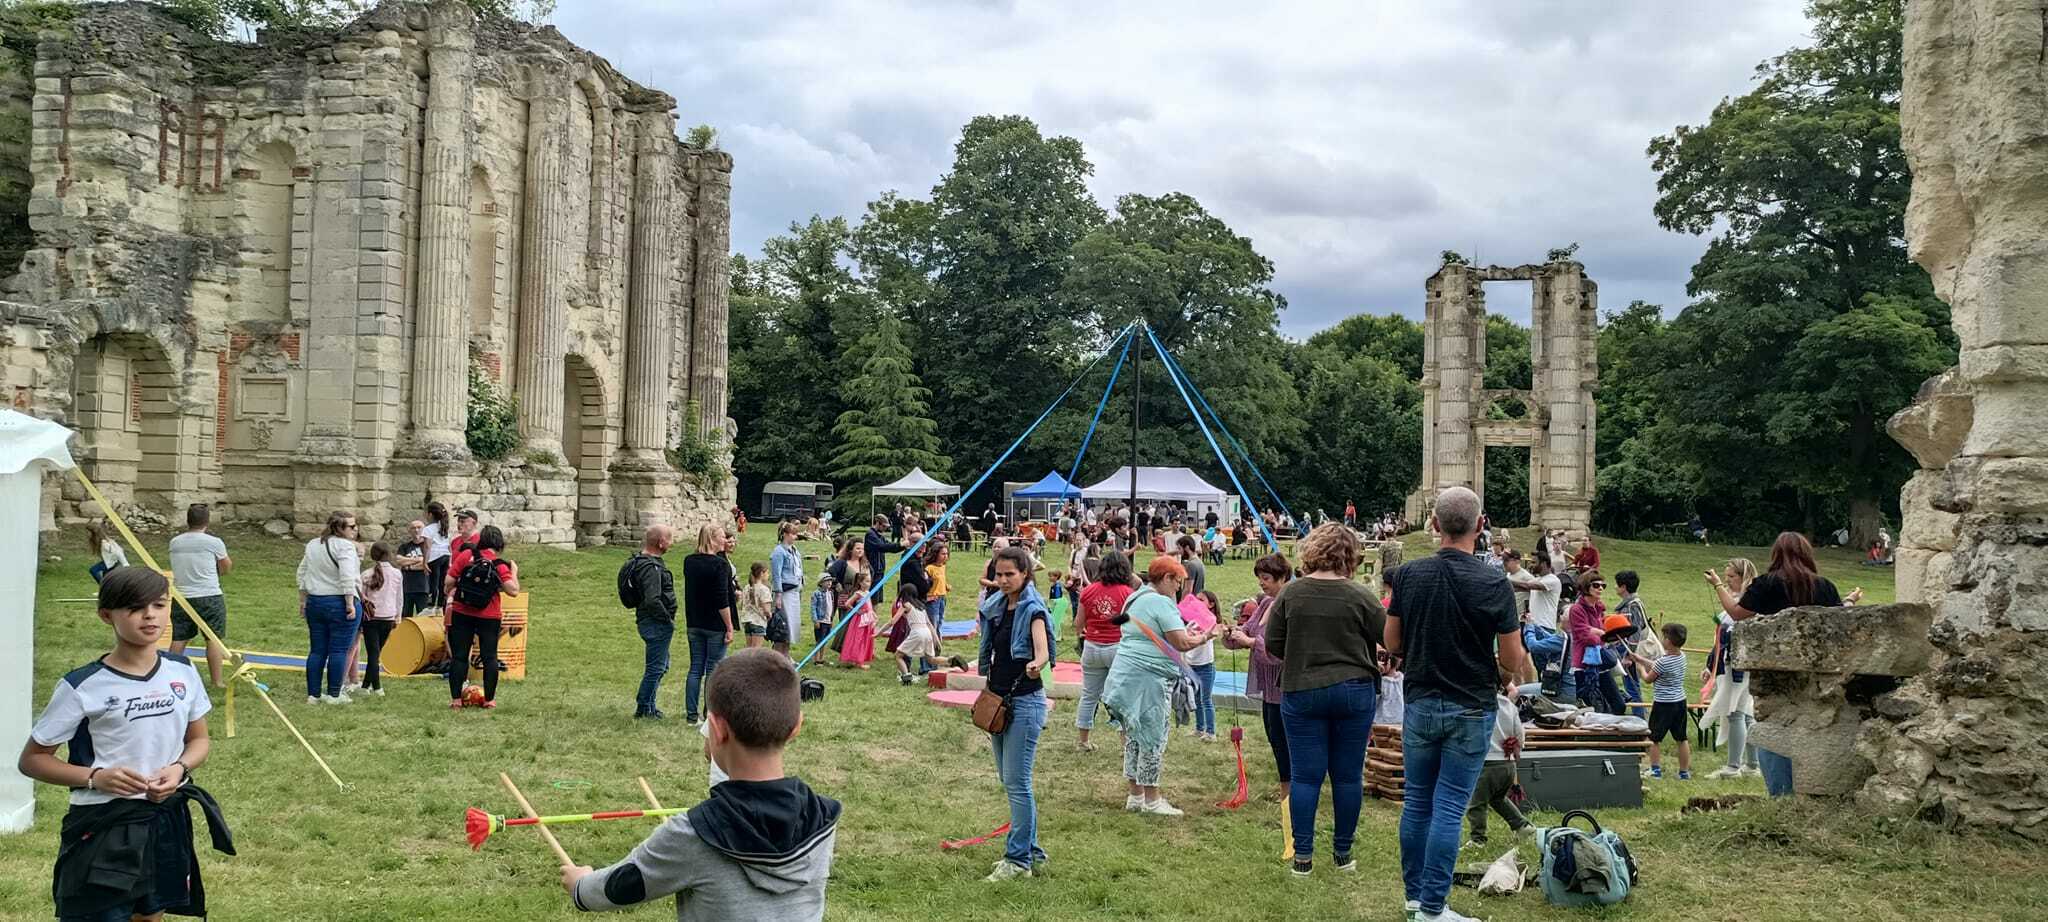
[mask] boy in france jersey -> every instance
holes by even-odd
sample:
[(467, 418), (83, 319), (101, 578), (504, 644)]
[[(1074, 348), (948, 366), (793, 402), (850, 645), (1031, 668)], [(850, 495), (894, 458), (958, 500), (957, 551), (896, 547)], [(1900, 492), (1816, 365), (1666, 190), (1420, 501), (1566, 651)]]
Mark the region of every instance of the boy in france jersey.
[(234, 854), (228, 832), (210, 795), (190, 783), (189, 774), (207, 758), (210, 746), (205, 716), (211, 708), (204, 681), (186, 657), (158, 651), (156, 643), (171, 626), (169, 584), (159, 572), (146, 567), (125, 567), (109, 572), (99, 588), (98, 616), (114, 630), (113, 650), (60, 678), (19, 759), (18, 768), (27, 777), (71, 789), (54, 870), (53, 895), (59, 920), (160, 920), (164, 911), (204, 916), (205, 907), (188, 806), (196, 801), (206, 813), (215, 849)]

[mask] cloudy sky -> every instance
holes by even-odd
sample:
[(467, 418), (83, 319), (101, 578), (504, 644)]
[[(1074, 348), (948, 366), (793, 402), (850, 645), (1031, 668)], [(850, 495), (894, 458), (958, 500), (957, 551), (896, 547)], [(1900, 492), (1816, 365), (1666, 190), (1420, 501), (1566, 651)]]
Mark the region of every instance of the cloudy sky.
[[(948, 0), (562, 0), (554, 21), (568, 37), (608, 58), (625, 74), (676, 95), (682, 124), (711, 123), (735, 158), (733, 246), (743, 253), (812, 213), (853, 216), (885, 189), (923, 197), (948, 166), (959, 127), (976, 114), (1026, 114), (1048, 133), (1078, 137), (1096, 169), (1090, 187), (1107, 207), (1121, 193), (1189, 192), (1276, 264), (1275, 288), (1289, 300), (1283, 331), (1301, 337), (1356, 312), (1421, 314), (1422, 283), (1447, 247), (1498, 265), (1540, 261), (1547, 249), (1576, 241), (1606, 310), (1643, 298), (1676, 311), (1703, 239), (1663, 232), (1650, 215), (1655, 179), (1644, 152), (1649, 138), (1704, 119), (1721, 97), (1747, 92), (1757, 62), (1807, 40), (1799, 3), (1788, 0), (1407, 0), (1280, 0), (1276, 3)], [(1494, 309), (1527, 321), (1528, 286), (1490, 285)]]

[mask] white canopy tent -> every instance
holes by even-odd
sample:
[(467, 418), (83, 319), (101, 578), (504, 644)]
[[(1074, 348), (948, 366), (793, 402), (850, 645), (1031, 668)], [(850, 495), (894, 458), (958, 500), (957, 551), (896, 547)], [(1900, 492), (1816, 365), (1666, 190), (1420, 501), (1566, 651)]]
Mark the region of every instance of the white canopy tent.
[[(1227, 491), (1207, 483), (1187, 467), (1158, 467), (1142, 466), (1137, 468), (1136, 498), (1144, 500), (1182, 501), (1196, 511), (1215, 511), (1227, 518), (1235, 518), (1236, 500)], [(1131, 497), (1131, 467), (1123, 466), (1107, 478), (1083, 488), (1082, 497), (1092, 500), (1123, 500)]]
[(914, 467), (912, 471), (892, 483), (876, 487), (871, 492), (871, 516), (873, 512), (873, 496), (957, 496), (960, 492), (959, 486), (943, 484), (932, 478), (919, 467)]
[[(10, 542), (11, 550), (0, 552), (0, 740), (27, 739), (37, 698), (33, 685), (34, 598), (39, 555), (38, 542), (31, 540)], [(40, 533), (43, 472), (50, 469), (67, 470), (75, 466), (66, 447), (72, 432), (61, 425), (9, 410), (0, 410), (0, 530), (18, 536), (34, 536)], [(34, 785), (10, 761), (0, 766), (0, 833), (27, 832), (34, 820)]]

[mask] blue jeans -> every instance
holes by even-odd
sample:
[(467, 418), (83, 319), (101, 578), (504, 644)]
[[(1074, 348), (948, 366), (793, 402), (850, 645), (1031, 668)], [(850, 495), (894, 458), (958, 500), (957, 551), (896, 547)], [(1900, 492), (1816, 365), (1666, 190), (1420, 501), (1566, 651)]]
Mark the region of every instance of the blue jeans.
[(1007, 795), (1011, 828), (1007, 836), (1004, 859), (1027, 869), (1047, 859), (1037, 842), (1036, 827), (1038, 816), (1033, 785), (1033, 771), (1037, 746), (1047, 715), (1047, 702), (1043, 691), (1012, 699), (1011, 720), (1003, 733), (991, 735), (991, 743), (1000, 778)]
[(1399, 832), (1405, 898), (1418, 902), (1425, 913), (1440, 913), (1445, 907), (1459, 850), (1462, 821), (1481, 773), (1497, 709), (1471, 708), (1435, 696), (1407, 700), (1404, 715), (1403, 750), (1405, 770), (1405, 789)]
[(651, 620), (640, 621), (637, 625), (638, 634), (645, 644), (645, 661), (643, 675), (636, 696), (636, 716), (655, 713), (658, 688), (670, 665), (672, 640), (674, 632), (674, 623)]
[(1215, 665), (1213, 663), (1189, 666), (1198, 681), (1195, 714), (1197, 732), (1213, 734), (1215, 730), (1215, 711), (1213, 701), (1213, 691), (1215, 686), (1216, 672)]
[(1363, 799), (1362, 772), (1377, 702), (1376, 680), (1360, 678), (1317, 689), (1283, 692), (1280, 709), (1285, 725), (1291, 774), (1288, 806), (1296, 859), (1305, 860), (1313, 855), (1315, 817), (1325, 775), (1330, 781), (1334, 818), (1333, 853), (1347, 857), (1351, 850)]
[[(1635, 672), (1624, 670), (1624, 693), (1626, 702), (1642, 701), (1642, 684), (1641, 679)], [(1631, 707), (1627, 710), (1634, 716), (1648, 720), (1648, 707)]]
[(325, 694), (339, 697), (345, 675), (348, 652), (353, 645), (358, 622), (346, 602), (347, 597), (335, 595), (307, 596), (305, 604), (305, 619), (309, 634), (309, 651), (305, 663), (307, 694), (316, 697), (322, 694), (323, 672), (325, 679)]
[(686, 717), (694, 723), (700, 715), (699, 704), (702, 685), (720, 660), (725, 656), (728, 642), (724, 631), (689, 628), (687, 632), (690, 660), (686, 683)]
[(1793, 767), (1789, 758), (1766, 749), (1755, 748), (1754, 752), (1769, 796), (1774, 797), (1789, 796), (1794, 793), (1793, 787), (1794, 777)]
[(943, 596), (936, 599), (927, 600), (927, 612), (932, 628), (937, 635), (937, 639), (943, 642), (943, 635), (944, 615), (946, 608), (946, 600)]

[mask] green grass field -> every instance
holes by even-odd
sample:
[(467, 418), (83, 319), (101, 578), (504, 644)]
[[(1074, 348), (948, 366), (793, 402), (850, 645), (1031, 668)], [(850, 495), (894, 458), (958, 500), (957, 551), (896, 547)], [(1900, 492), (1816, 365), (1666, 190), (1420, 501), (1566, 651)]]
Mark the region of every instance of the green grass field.
[[(508, 770), (545, 813), (639, 806), (635, 775), (646, 775), (668, 806), (693, 804), (707, 784), (698, 735), (678, 718), (659, 724), (629, 720), (642, 652), (629, 614), (616, 605), (612, 576), (626, 552), (513, 549), (533, 601), (530, 679), (501, 687), (499, 710), (450, 713), (439, 679), (392, 680), (388, 697), (339, 708), (305, 706), (301, 673), (265, 672), (278, 702), (353, 789), (337, 791), (253, 696), (240, 696), (240, 736), (228, 741), (216, 710), (214, 754), (195, 779), (219, 796), (234, 826), (240, 856), (202, 855), (216, 920), (370, 920), (567, 919), (573, 914), (544, 845), (527, 830), (506, 831), (472, 854), (461, 836), (465, 806), (516, 814), (495, 773)], [(962, 712), (933, 708), (882, 660), (871, 673), (812, 666), (831, 688), (827, 700), (806, 705), (806, 723), (788, 758), (792, 771), (846, 804), (829, 896), (832, 920), (900, 920), (967, 915), (1049, 919), (1399, 919), (1400, 893), (1395, 806), (1368, 800), (1353, 876), (1328, 871), (1326, 838), (1315, 877), (1294, 880), (1281, 862), (1278, 808), (1260, 801), (1236, 813), (1212, 808), (1235, 784), (1229, 746), (1175, 737), (1167, 757), (1166, 794), (1189, 815), (1170, 821), (1124, 813), (1118, 751), (1076, 752), (1070, 701), (1055, 706), (1038, 759), (1042, 843), (1053, 858), (1048, 877), (993, 886), (981, 883), (1000, 846), (941, 852), (939, 840), (985, 833), (1007, 817), (986, 741)], [(1762, 791), (1760, 781), (1649, 781), (1646, 809), (1602, 813), (1638, 854), (1645, 878), (1630, 902), (1592, 916), (1644, 920), (1976, 919), (2035, 920), (2048, 916), (2039, 848), (1866, 818), (1836, 804), (1759, 803), (1731, 813), (1679, 816), (1688, 795)], [(298, 543), (231, 532), (230, 637), (239, 648), (288, 653), (306, 649), (291, 581)], [(88, 604), (55, 602), (92, 593), (83, 558), (66, 544), (64, 561), (44, 565), (37, 593), (36, 709), (59, 675), (105, 650), (108, 634)], [(1701, 646), (1710, 602), (1699, 571), (1740, 550), (1612, 542), (1602, 545), (1607, 570), (1637, 569), (1653, 613), (1690, 624)], [(41, 787), (34, 831), (0, 841), (0, 919), (49, 918), (49, 875), (64, 792)], [(578, 861), (600, 866), (623, 856), (647, 828), (631, 821), (566, 828), (560, 837)], [(1454, 891), (1453, 906), (1492, 919), (1568, 919), (1588, 915), (1549, 908), (1534, 891), (1500, 901)], [(1830, 554), (1823, 567), (1844, 589), (1863, 584), (1874, 603), (1892, 598), (1891, 576)], [(1248, 719), (1246, 753), (1255, 793), (1271, 788), (1274, 772), (1255, 717)], [(1252, 593), (1249, 561), (1209, 569), (1209, 584), (1228, 600)], [(954, 612), (967, 611), (983, 557), (959, 553), (953, 563)], [(687, 648), (680, 641), (661, 704), (678, 716)], [(740, 566), (766, 557), (771, 534), (755, 527), (734, 555)], [(671, 902), (636, 913), (636, 918), (670, 918)], [(1243, 669), (1241, 658), (1219, 649), (1219, 669)]]

